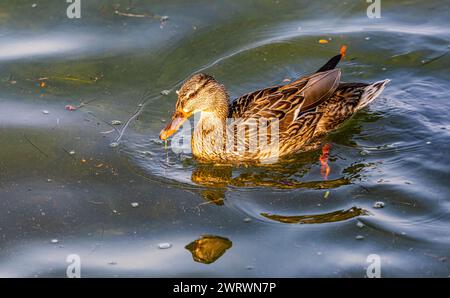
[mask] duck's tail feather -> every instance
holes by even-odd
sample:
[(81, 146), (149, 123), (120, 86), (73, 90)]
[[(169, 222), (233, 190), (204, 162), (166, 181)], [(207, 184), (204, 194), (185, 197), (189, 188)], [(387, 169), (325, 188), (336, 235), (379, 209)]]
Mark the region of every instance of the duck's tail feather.
[(318, 70), (316, 71), (317, 73), (331, 70), (335, 68), (342, 58), (342, 55), (340, 54), (333, 57), (324, 65)]
[(380, 81), (367, 85), (364, 89), (364, 91), (359, 102), (355, 108), (356, 111), (360, 110), (366, 106), (378, 97), (384, 89), (386, 84), (390, 82), (389, 78), (384, 80)]
[(344, 58), (346, 54), (347, 46), (345, 45), (343, 45), (340, 50), (340, 54), (337, 55), (333, 57), (324, 65), (318, 70), (316, 71), (317, 73), (327, 71), (334, 69), (341, 60), (342, 59)]

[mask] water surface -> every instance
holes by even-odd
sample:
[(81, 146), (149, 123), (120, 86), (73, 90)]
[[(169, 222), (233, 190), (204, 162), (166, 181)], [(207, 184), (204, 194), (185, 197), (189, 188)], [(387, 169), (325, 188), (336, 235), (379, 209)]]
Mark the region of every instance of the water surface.
[[(450, 143), (449, 97), (450, 35), (448, 17), (450, 9), (446, 1), (382, 1), (382, 19), (369, 19), (366, 15), (366, 1), (205, 1), (82, 1), (82, 17), (78, 20), (67, 19), (65, 1), (7, 1), (0, 3), (0, 276), (23, 277), (65, 277), (68, 254), (79, 254), (82, 262), (82, 276), (219, 277), (365, 277), (368, 254), (379, 254), (383, 277), (423, 276), (449, 277), (450, 207), (448, 175)], [(337, 52), (342, 44), (348, 44), (348, 58), (341, 64), (344, 82), (371, 82), (387, 78), (392, 80), (380, 97), (324, 140), (331, 147), (328, 162), (331, 172), (326, 180), (321, 173), (321, 148), (269, 166), (241, 167), (201, 165), (189, 154), (177, 154), (165, 148), (158, 135), (172, 111), (180, 82), (194, 72), (202, 71), (213, 75), (227, 87), (232, 97), (313, 72)], [(385, 203), (383, 208), (373, 208), (378, 201)], [(121, 125), (110, 125), (113, 120), (121, 120)], [(67, 104), (78, 109), (67, 110)]]

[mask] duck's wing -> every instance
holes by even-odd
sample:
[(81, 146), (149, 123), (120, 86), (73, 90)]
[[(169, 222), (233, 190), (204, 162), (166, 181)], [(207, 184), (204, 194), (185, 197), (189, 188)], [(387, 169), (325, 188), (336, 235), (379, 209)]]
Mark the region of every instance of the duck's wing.
[(285, 85), (272, 87), (256, 91), (245, 95), (237, 99), (231, 104), (229, 117), (243, 121), (264, 118), (268, 120), (276, 118), (279, 120), (280, 130), (287, 128), (295, 119), (307, 111), (316, 107), (329, 98), (334, 92), (339, 84), (341, 71), (338, 69), (326, 71), (303, 77)]
[(378, 97), (389, 80), (383, 80), (372, 84), (360, 83), (341, 83), (330, 98), (325, 102), (313, 109), (302, 115), (292, 122), (287, 129), (282, 132), (281, 138), (286, 141), (282, 145), (281, 150), (288, 152), (293, 152), (302, 148), (307, 144), (328, 132), (338, 127), (340, 124)]

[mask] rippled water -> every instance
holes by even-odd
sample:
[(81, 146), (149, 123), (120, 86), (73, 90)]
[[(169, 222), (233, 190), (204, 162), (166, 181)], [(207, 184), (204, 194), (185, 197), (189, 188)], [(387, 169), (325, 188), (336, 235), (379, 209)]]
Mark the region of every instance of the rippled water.
[[(368, 254), (380, 255), (382, 276), (449, 276), (450, 215), (449, 180), (450, 123), (449, 78), (450, 56), (449, 5), (444, 1), (382, 1), (382, 19), (369, 19), (366, 15), (367, 1), (273, 1), (82, 1), (82, 17), (78, 20), (67, 19), (65, 1), (10, 1), (0, 3), (0, 276), (65, 276), (68, 254), (79, 254), (82, 265), (82, 276), (241, 276), (300, 276), (365, 277)], [(331, 171), (327, 180), (321, 175), (320, 150), (303, 153), (274, 165), (241, 167), (200, 164), (188, 154), (174, 154), (158, 140), (159, 132), (172, 112), (180, 82), (190, 74), (201, 71), (214, 75), (235, 96), (313, 72), (337, 52), (342, 44), (348, 44), (348, 58), (341, 64), (344, 82), (369, 82), (389, 78), (391, 82), (380, 97), (325, 140), (331, 147), (328, 163)], [(385, 203), (383, 208), (373, 208), (378, 201)], [(318, 39), (329, 39), (328, 44), (319, 44)], [(113, 120), (121, 120), (121, 125), (111, 126)], [(65, 105), (80, 107), (70, 112)]]

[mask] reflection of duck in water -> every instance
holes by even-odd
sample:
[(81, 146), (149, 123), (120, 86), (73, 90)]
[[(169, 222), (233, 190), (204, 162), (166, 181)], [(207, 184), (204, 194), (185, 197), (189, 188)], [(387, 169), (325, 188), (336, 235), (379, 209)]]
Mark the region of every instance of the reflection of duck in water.
[(316, 180), (302, 181), (303, 176), (308, 174), (317, 157), (313, 151), (306, 154), (297, 155), (295, 159), (285, 160), (281, 163), (251, 167), (239, 167), (231, 165), (200, 163), (196, 164), (192, 172), (191, 180), (196, 184), (205, 187), (201, 192), (202, 197), (208, 202), (213, 203), (218, 205), (222, 205), (228, 187), (250, 188), (253, 187), (267, 187), (275, 189), (332, 189), (351, 184), (353, 180), (360, 176), (360, 171), (367, 165), (361, 164), (354, 164), (344, 170), (345, 174), (340, 177), (328, 180)]
[[(344, 169), (345, 176), (329, 180), (300, 181), (301, 177), (309, 172), (311, 164), (316, 160), (316, 156), (311, 153), (296, 156), (295, 162), (292, 160), (281, 164), (265, 165), (252, 168), (242, 167), (240, 168), (229, 165), (197, 164), (192, 173), (191, 179), (195, 183), (204, 187), (200, 192), (201, 196), (207, 201), (202, 204), (212, 203), (218, 205), (224, 205), (225, 195), (229, 187), (268, 187), (278, 189), (312, 189), (316, 190), (327, 189), (327, 194), (332, 189), (351, 184), (353, 180), (360, 178), (360, 171), (369, 165), (360, 163), (356, 163)], [(319, 224), (333, 222), (343, 221), (362, 216), (369, 215), (368, 211), (356, 206), (350, 208), (326, 212), (324, 213), (295, 215), (286, 215), (262, 212), (264, 213), (259, 214), (262, 218), (286, 224)]]
[[(197, 74), (186, 80), (179, 91), (175, 111), (170, 122), (161, 132), (160, 138), (165, 140), (178, 130), (187, 118), (200, 111), (200, 118), (194, 130), (192, 138), (192, 152), (197, 159), (218, 162), (264, 161), (306, 150), (314, 146), (318, 138), (336, 127), (372, 101), (382, 92), (388, 80), (377, 82), (372, 84), (360, 83), (340, 83), (340, 69), (334, 69), (345, 53), (345, 47), (343, 47), (340, 54), (331, 59), (313, 75), (302, 77), (285, 85), (270, 87), (247, 94), (231, 102), (225, 88), (209, 75)], [(263, 146), (262, 138), (269, 143), (276, 140), (276, 146)], [(264, 132), (254, 123), (266, 123)], [(227, 118), (235, 121), (233, 126), (227, 125)]]
[(193, 257), (194, 261), (206, 264), (210, 264), (214, 262), (218, 259), (232, 246), (232, 242), (228, 239), (223, 237), (210, 235), (203, 235), (201, 238), (194, 241), (184, 247), (191, 252)]

